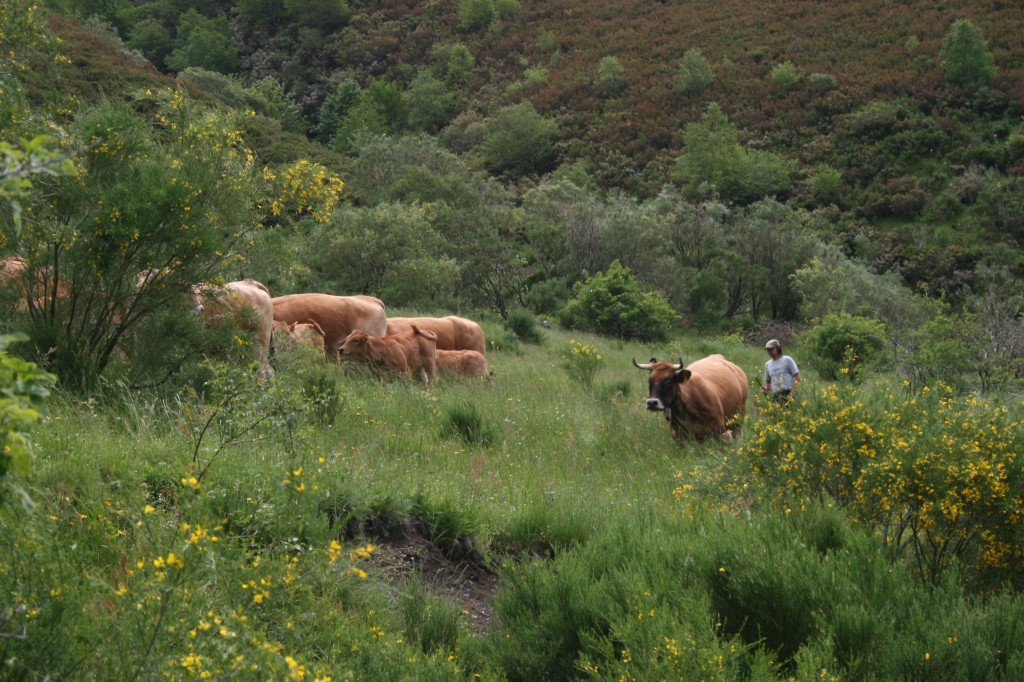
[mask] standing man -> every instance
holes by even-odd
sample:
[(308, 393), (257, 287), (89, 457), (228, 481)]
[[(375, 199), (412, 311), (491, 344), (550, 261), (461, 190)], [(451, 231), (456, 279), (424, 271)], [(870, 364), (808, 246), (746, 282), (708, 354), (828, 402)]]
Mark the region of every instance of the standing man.
[(777, 404), (783, 404), (789, 401), (796, 386), (800, 381), (799, 370), (794, 360), (789, 356), (783, 355), (780, 342), (776, 339), (770, 339), (765, 346), (770, 358), (765, 365), (763, 393), (767, 395), (771, 394), (772, 401)]

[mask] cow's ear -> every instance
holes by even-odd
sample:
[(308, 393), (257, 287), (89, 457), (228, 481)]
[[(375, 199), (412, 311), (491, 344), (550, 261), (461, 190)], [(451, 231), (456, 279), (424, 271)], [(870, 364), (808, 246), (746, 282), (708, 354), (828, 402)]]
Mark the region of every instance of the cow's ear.
[(685, 368), (683, 368), (676, 371), (674, 375), (676, 382), (681, 384), (687, 381), (691, 376), (691, 371)]

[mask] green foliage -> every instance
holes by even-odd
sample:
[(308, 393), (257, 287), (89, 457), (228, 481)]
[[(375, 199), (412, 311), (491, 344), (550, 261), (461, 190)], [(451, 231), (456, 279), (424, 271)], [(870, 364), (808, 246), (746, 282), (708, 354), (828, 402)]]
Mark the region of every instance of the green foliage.
[(836, 78), (833, 74), (816, 72), (810, 74), (808, 78), (809, 84), (812, 91), (819, 94), (824, 94), (833, 91), (839, 86)]
[(464, 84), (469, 77), (476, 64), (476, 60), (470, 50), (460, 42), (448, 45), (439, 45), (434, 47), (432, 54), (433, 63), (437, 77), (444, 81), (450, 88), (456, 88)]
[(689, 196), (698, 196), (709, 187), (715, 188), (722, 197), (743, 203), (749, 203), (767, 196), (784, 193), (790, 187), (790, 164), (778, 155), (761, 150), (747, 151), (739, 143), (738, 132), (717, 103), (710, 103), (700, 123), (692, 123), (687, 126), (684, 136), (684, 152), (677, 160), (673, 178), (681, 182)]
[(593, 387), (594, 378), (604, 363), (603, 359), (597, 347), (571, 338), (569, 342), (562, 350), (561, 354), (562, 360), (561, 365), (571, 380), (581, 386), (589, 392)]
[(146, 18), (133, 24), (130, 29), (128, 38), (125, 42), (126, 47), (137, 50), (158, 68), (165, 68), (167, 59), (174, 48), (174, 39), (170, 31), (164, 26), (162, 22), (154, 18)]
[(840, 198), (843, 185), (841, 170), (825, 166), (816, 170), (810, 179), (810, 189), (812, 198), (819, 204), (837, 203)]
[(770, 78), (773, 88), (776, 93), (781, 93), (792, 89), (799, 81), (802, 75), (797, 67), (790, 62), (786, 61), (775, 65), (772, 68)]
[(699, 49), (691, 48), (686, 51), (680, 64), (678, 74), (678, 82), (683, 92), (690, 94), (697, 94), (702, 92), (714, 82), (715, 77), (713, 68), (709, 61)]
[(558, 314), (559, 322), (566, 327), (586, 330), (626, 339), (653, 340), (662, 340), (666, 338), (670, 327), (679, 317), (662, 296), (655, 292), (644, 292), (629, 270), (615, 260), (604, 273), (598, 273), (575, 285), (575, 298), (567, 303)]
[(302, 26), (316, 29), (326, 35), (338, 30), (346, 24), (351, 16), (351, 12), (347, 0), (283, 0), (286, 13)]
[[(403, 300), (406, 295), (421, 303), (428, 299), (438, 300), (449, 283), (439, 277), (452, 274), (449, 269), (437, 270), (438, 277), (430, 276), (432, 268), (426, 254), (435, 254), (435, 262), (440, 263), (443, 245), (425, 209), (389, 202), (371, 208), (343, 207), (308, 240), (305, 263), (316, 275), (320, 285), (330, 290), (383, 295), (385, 288), (393, 295), (405, 295), (400, 299), (388, 299), (391, 305), (406, 305), (414, 301)], [(409, 269), (424, 266), (424, 278)], [(401, 290), (402, 283), (413, 283), (414, 287)]]
[(22, 226), (23, 208), (21, 202), (29, 197), (33, 185), (32, 176), (37, 175), (59, 176), (76, 174), (77, 168), (69, 155), (51, 146), (53, 141), (48, 136), (40, 135), (30, 140), (23, 140), (17, 147), (5, 141), (0, 141), (0, 156), (3, 162), (0, 171), (0, 202), (5, 202), (10, 209), (13, 226), (13, 236), (16, 240), (20, 235)]
[(49, 387), (57, 378), (39, 369), (35, 364), (8, 355), (7, 348), (11, 343), (28, 340), (24, 335), (0, 336), (0, 502), (4, 500), (3, 489), (4, 480), (9, 472), (25, 475), (30, 471), (32, 446), (27, 432), (40, 418), (45, 401), (49, 394)]
[[(356, 138), (362, 136), (400, 133), (406, 128), (409, 114), (406, 94), (395, 84), (383, 81), (376, 81), (359, 94), (359, 99), (346, 110), (331, 138), (330, 145), (337, 150), (350, 153), (356, 149)], [(344, 101), (334, 103), (334, 106), (344, 105)], [(340, 96), (342, 100), (346, 96), (343, 92)]]
[(69, 128), (69, 139), (92, 146), (80, 158), (81, 172), (71, 179), (59, 178), (34, 206), (35, 222), (17, 238), (18, 252), (26, 254), (30, 270), (52, 283), (39, 305), (28, 309), (34, 347), (64, 384), (90, 387), (117, 355), (121, 343), (133, 340), (130, 333), (141, 320), (169, 306), (182, 306), (185, 286), (203, 280), (255, 222), (258, 179), (246, 151), (239, 148), (237, 126), (242, 116), (210, 111), (191, 102), (182, 92), (163, 91), (140, 96), (140, 103), (153, 109), (161, 121), (156, 128), (124, 105), (106, 104), (83, 110)]
[(512, 332), (517, 338), (526, 343), (537, 344), (541, 344), (544, 339), (543, 333), (539, 327), (536, 317), (529, 311), (523, 308), (517, 308), (509, 312), (509, 317), (505, 320), (504, 328)]
[(466, 32), (471, 32), (478, 31), (488, 26), (495, 17), (495, 8), (492, 0), (459, 0), (459, 25), (462, 30)]
[(941, 382), (961, 390), (966, 389), (976, 366), (976, 359), (981, 346), (976, 325), (968, 317), (946, 313), (938, 315), (921, 326), (914, 335), (915, 348), (907, 363), (911, 384), (917, 390), (929, 385), (933, 386)]
[(486, 135), (481, 150), (486, 167), (494, 174), (504, 173), (514, 177), (543, 173), (553, 169), (556, 159), (555, 141), (558, 133), (557, 123), (540, 115), (529, 101), (520, 104), (503, 108), (488, 122)]
[(990, 585), (1017, 571), (1020, 555), (1013, 549), (1022, 543), (1016, 505), (1006, 505), (1006, 496), (1019, 488), (1024, 471), (1009, 453), (1019, 447), (1019, 424), (1000, 407), (989, 405), (972, 396), (957, 398), (947, 387), (926, 388), (918, 395), (900, 399), (893, 390), (862, 392), (856, 387), (834, 385), (778, 412), (771, 421), (756, 424), (740, 454), (749, 460), (755, 478), (767, 486), (767, 492), (791, 509), (820, 499), (834, 501), (875, 531), (899, 555), (911, 555), (913, 568), (921, 578), (935, 583), (957, 563), (976, 581)]
[(834, 313), (827, 315), (807, 333), (803, 343), (810, 353), (813, 365), (821, 376), (830, 381), (844, 378), (855, 383), (862, 379), (865, 372), (869, 371), (883, 360), (882, 352), (886, 346), (889, 337), (884, 325), (876, 319), (843, 313)]
[(358, 83), (352, 80), (345, 80), (333, 88), (324, 99), (317, 116), (317, 123), (315, 127), (316, 138), (322, 143), (327, 144), (339, 128), (350, 110), (358, 103), (362, 90)]
[(194, 9), (190, 9), (180, 17), (173, 49), (166, 59), (167, 68), (179, 71), (191, 66), (227, 74), (236, 72), (240, 62), (237, 48), (227, 18), (222, 16), (211, 18), (206, 17)]
[(996, 70), (993, 57), (981, 31), (974, 23), (967, 19), (959, 19), (952, 25), (943, 42), (940, 52), (942, 60), (941, 66), (946, 79), (953, 84), (977, 87), (986, 84), (995, 74)]
[(470, 445), (488, 446), (494, 442), (499, 434), (497, 428), (483, 415), (473, 403), (450, 405), (446, 410), (441, 430), (441, 436), (445, 438), (458, 438)]
[(624, 76), (624, 68), (618, 58), (614, 56), (604, 56), (598, 65), (595, 85), (599, 93), (605, 96), (615, 96), (625, 90), (628, 84)]
[(408, 107), (408, 125), (412, 130), (435, 134), (451, 120), (457, 112), (457, 103), (454, 94), (449, 91), (443, 83), (432, 76), (429, 72), (423, 71), (414, 79), (405, 92), (405, 97)]
[(890, 329), (902, 336), (918, 328), (930, 312), (926, 300), (916, 298), (899, 277), (891, 273), (879, 275), (859, 261), (851, 260), (835, 247), (824, 247), (816, 256), (792, 274), (792, 285), (801, 298), (800, 309), (801, 317), (808, 321), (819, 321), (830, 313), (847, 313), (855, 315), (876, 317), (886, 323)]

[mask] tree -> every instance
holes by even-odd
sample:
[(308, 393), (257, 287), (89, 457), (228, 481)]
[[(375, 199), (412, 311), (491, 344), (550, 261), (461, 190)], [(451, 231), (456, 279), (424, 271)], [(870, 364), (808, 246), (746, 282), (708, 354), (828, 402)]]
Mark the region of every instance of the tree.
[(460, 0), (459, 5), (459, 26), (463, 31), (470, 32), (479, 30), (489, 25), (495, 16), (495, 9), (492, 0)]
[(237, 48), (227, 18), (222, 16), (208, 19), (196, 10), (189, 10), (180, 19), (174, 49), (168, 56), (166, 62), (168, 67), (177, 71), (193, 66), (227, 74), (237, 71), (240, 62)]
[(624, 77), (624, 69), (619, 59), (614, 56), (606, 56), (599, 62), (595, 84), (599, 93), (604, 96), (614, 96), (621, 93), (626, 88), (627, 83)]
[(940, 52), (942, 69), (948, 81), (956, 85), (980, 86), (985, 84), (994, 76), (996, 69), (993, 56), (989, 51), (987, 44), (980, 29), (969, 20), (962, 19), (954, 22), (942, 45)]
[(502, 108), (488, 124), (486, 136), (482, 146), (483, 161), (490, 172), (497, 174), (506, 173), (513, 177), (546, 172), (554, 167), (556, 158), (555, 141), (558, 131), (556, 122), (546, 119), (537, 112), (529, 101), (517, 105)]
[(741, 203), (751, 203), (764, 197), (782, 194), (790, 188), (790, 162), (775, 154), (761, 150), (747, 151), (740, 145), (737, 131), (717, 103), (709, 103), (701, 122), (688, 124), (684, 134), (684, 153), (677, 159), (674, 178), (681, 182), (688, 196), (697, 197), (711, 187), (715, 188), (721, 197)]
[(174, 40), (170, 32), (161, 22), (153, 18), (146, 18), (132, 25), (129, 30), (129, 38), (124, 45), (140, 52), (159, 69), (166, 69), (166, 60), (174, 47)]
[(680, 86), (684, 93), (693, 94), (700, 93), (713, 83), (715, 78), (713, 68), (710, 63), (700, 50), (694, 48), (686, 51), (680, 65), (678, 78)]
[(432, 53), (433, 65), (436, 77), (444, 81), (449, 88), (456, 89), (465, 83), (475, 65), (475, 59), (469, 49), (460, 42), (450, 45), (435, 46)]
[(24, 254), (31, 267), (56, 283), (47, 299), (29, 307), (23, 322), (41, 359), (67, 385), (89, 387), (105, 371), (119, 349), (135, 340), (131, 333), (157, 314), (184, 309), (183, 291), (188, 285), (210, 279), (235, 246), (258, 221), (257, 205), (259, 178), (250, 153), (239, 145), (241, 114), (214, 112), (195, 104), (179, 90), (138, 95), (158, 121), (152, 125), (127, 106), (107, 102), (82, 111), (67, 132), (72, 143), (90, 146), (78, 159), (82, 171), (71, 177), (57, 177), (33, 197), (33, 221), (18, 235), (6, 224), (5, 235), (18, 253)]
[(457, 111), (456, 97), (442, 83), (427, 72), (421, 72), (410, 84), (405, 94), (406, 101), (408, 105), (408, 124), (412, 129), (434, 134), (450, 121)]
[(316, 29), (325, 35), (336, 31), (344, 26), (348, 21), (351, 15), (351, 11), (346, 0), (284, 0), (285, 8), (288, 14), (303, 26)]
[(336, 133), (350, 110), (358, 103), (362, 90), (358, 83), (351, 79), (347, 79), (338, 84), (327, 96), (320, 108), (317, 117), (318, 121), (315, 130), (316, 139), (326, 145)]
[(671, 324), (677, 320), (678, 316), (661, 295), (655, 292), (645, 292), (629, 271), (616, 260), (609, 267), (606, 272), (593, 275), (575, 285), (575, 296), (558, 314), (560, 323), (567, 327), (585, 330), (626, 339), (635, 339), (649, 341), (666, 339)]

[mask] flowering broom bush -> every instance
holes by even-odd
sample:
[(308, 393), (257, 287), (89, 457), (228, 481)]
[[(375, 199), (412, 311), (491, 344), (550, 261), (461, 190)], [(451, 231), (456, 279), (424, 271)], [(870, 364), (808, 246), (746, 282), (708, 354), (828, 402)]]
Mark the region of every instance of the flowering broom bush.
[(814, 501), (831, 500), (848, 510), (853, 518), (874, 528), (886, 545), (912, 558), (920, 577), (933, 582), (956, 560), (975, 571), (975, 577), (985, 583), (1009, 581), (1020, 583), (1024, 573), (1024, 464), (1018, 456), (1024, 445), (1024, 429), (1006, 408), (987, 404), (974, 397), (956, 396), (949, 388), (925, 389), (920, 396), (900, 397), (891, 391), (865, 393), (848, 384), (827, 386), (797, 405), (770, 410), (766, 418), (753, 423), (748, 438), (739, 451), (755, 481), (789, 509)]

